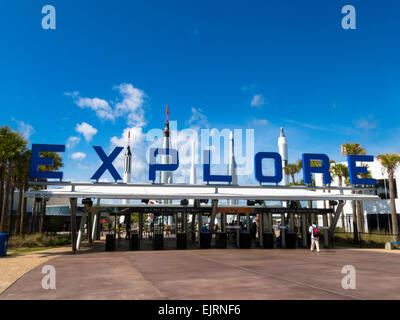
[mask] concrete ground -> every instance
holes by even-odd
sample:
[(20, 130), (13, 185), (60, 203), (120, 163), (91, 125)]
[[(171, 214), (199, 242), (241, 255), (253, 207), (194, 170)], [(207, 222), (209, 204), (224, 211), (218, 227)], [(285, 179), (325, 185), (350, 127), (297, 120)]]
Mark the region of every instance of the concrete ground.
[[(6, 257), (0, 257), (0, 294), (5, 290), (17, 280), (25, 274), (33, 269), (54, 258), (58, 257), (62, 255), (71, 253), (71, 246), (64, 246), (50, 249), (37, 251), (30, 253), (19, 255), (9, 255)], [(82, 251), (90, 249), (88, 245), (83, 245), (81, 249)], [(99, 246), (103, 247), (103, 245), (99, 243)]]
[[(97, 249), (59, 255), (28, 272), (1, 294), (0, 299), (173, 299), (314, 299), (400, 299), (400, 255), (395, 252), (345, 249), (324, 250), (318, 254), (304, 249), (289, 250), (281, 249), (266, 250), (262, 249), (234, 249), (139, 251), (127, 251), (105, 252), (103, 246)], [(54, 266), (56, 271), (56, 290), (46, 290), (40, 285), (44, 276), (41, 272), (42, 267), (47, 264)], [(340, 272), (345, 265), (353, 265), (356, 271), (356, 290), (342, 289), (342, 280), (345, 275)]]

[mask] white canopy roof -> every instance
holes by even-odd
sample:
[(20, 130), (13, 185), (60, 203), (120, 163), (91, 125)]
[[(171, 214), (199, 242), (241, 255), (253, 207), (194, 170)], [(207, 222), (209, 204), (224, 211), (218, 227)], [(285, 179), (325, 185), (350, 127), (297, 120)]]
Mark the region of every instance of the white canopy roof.
[(315, 201), (320, 200), (379, 200), (378, 196), (370, 194), (354, 194), (344, 188), (344, 192), (336, 188), (332, 188), (330, 192), (319, 189), (291, 186), (293, 187), (271, 186), (241, 186), (185, 185), (150, 185), (116, 184), (76, 183), (71, 183), (67, 184), (63, 183), (64, 187), (60, 188), (49, 189), (27, 192), (25, 197), (64, 198), (127, 199), (152, 199), (157, 200), (170, 199), (174, 200), (187, 199), (226, 199), (249, 200), (283, 201), (290, 200), (297, 200), (304, 201), (311, 200)]

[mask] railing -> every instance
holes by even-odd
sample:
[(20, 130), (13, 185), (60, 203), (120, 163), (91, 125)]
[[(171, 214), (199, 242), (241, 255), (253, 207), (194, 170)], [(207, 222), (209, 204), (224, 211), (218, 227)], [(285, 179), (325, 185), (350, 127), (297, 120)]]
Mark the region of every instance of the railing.
[(116, 187), (160, 187), (164, 186), (180, 188), (219, 188), (233, 188), (258, 189), (262, 188), (269, 189), (276, 189), (309, 190), (313, 191), (318, 190), (336, 190), (341, 191), (364, 190), (375, 191), (375, 187), (363, 187), (355, 186), (351, 187), (345, 186), (323, 186), (297, 185), (293, 186), (281, 185), (248, 185), (226, 184), (201, 184), (197, 185), (185, 184), (169, 184), (155, 183), (141, 184), (117, 182), (79, 182), (57, 181), (29, 181), (29, 186), (71, 186), (73, 189), (77, 186), (93, 186)]

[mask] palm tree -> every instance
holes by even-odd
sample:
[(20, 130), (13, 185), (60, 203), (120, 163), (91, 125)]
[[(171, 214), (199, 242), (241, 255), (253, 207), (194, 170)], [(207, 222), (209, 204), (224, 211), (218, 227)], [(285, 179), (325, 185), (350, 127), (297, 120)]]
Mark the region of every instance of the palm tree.
[(1, 137), (0, 150), (0, 161), (7, 172), (7, 177), (6, 184), (4, 192), (4, 199), (2, 205), (1, 211), (0, 232), (5, 232), (8, 225), (8, 220), (9, 200), (11, 185), (11, 180), (14, 168), (16, 164), (16, 160), (19, 154), (25, 150), (27, 146), (27, 142), (18, 132), (12, 131), (8, 127), (2, 128), (3, 136)]
[(391, 209), (391, 213), (393, 233), (396, 235), (397, 241), (400, 241), (400, 237), (399, 230), (398, 221), (395, 202), (394, 185), (394, 174), (396, 169), (400, 163), (400, 154), (394, 154), (387, 153), (389, 154), (381, 154), (376, 157), (381, 163), (386, 170), (388, 174), (389, 184), (389, 190)]
[[(358, 143), (343, 143), (340, 148), (343, 155), (364, 155), (366, 154), (366, 150)], [(359, 241), (358, 232), (358, 230), (361, 230), (361, 223), (359, 223), (360, 219), (358, 219), (357, 214), (357, 203), (354, 199), (352, 202), (353, 220), (353, 229), (354, 239), (357, 243)], [(358, 202), (359, 207), (360, 206), (360, 202)], [(354, 193), (354, 190), (351, 192)]]
[(19, 222), (17, 218), (15, 225), (15, 235), (20, 235), (18, 234), (24, 235), (24, 229), (26, 210), (26, 205), (27, 201), (24, 195), (28, 188), (29, 165), (31, 153), (31, 150), (27, 150), (19, 156), (15, 172), (16, 173), (17, 187), (19, 191), (18, 204), (17, 209), (17, 213), (19, 220)]
[[(53, 152), (41, 152), (41, 155), (46, 158), (50, 158), (54, 159), (53, 164), (54, 165), (48, 166), (39, 165), (39, 171), (56, 171), (62, 167), (63, 167), (62, 157), (61, 157), (59, 153)], [(45, 232), (44, 231), (45, 215), (46, 215), (45, 208), (45, 203), (46, 199), (42, 199), (41, 202), (41, 206), (38, 231), (41, 233)], [(46, 189), (46, 186), (42, 186), (42, 189)], [(42, 180), (47, 182), (47, 179)]]
[(290, 175), (292, 178), (292, 182), (294, 186), (295, 184), (295, 173), (296, 175), (299, 171), (300, 173), (301, 168), (299, 168), (298, 164), (289, 164), (284, 168), (284, 172), (286, 175)]
[(11, 131), (11, 129), (7, 126), (5, 127), (0, 127), (0, 222), (1, 220), (1, 208), (3, 207), (4, 193), (4, 177), (6, 172), (7, 158), (5, 157), (5, 153), (1, 153), (1, 146), (5, 137), (9, 135)]
[[(311, 160), (310, 162), (310, 166), (313, 167), (321, 167), (322, 165), (321, 161), (317, 160)], [(299, 159), (297, 162), (297, 166), (299, 170), (299, 173), (303, 168), (303, 164), (302, 159)], [(309, 218), (310, 218), (309, 224), (312, 224), (314, 221), (314, 214), (311, 214)], [(312, 200), (308, 200), (308, 208), (312, 209), (313, 207)], [(315, 180), (313, 176), (311, 178), (312, 183), (310, 184), (313, 186), (315, 186)], [(300, 184), (304, 184), (304, 181), (305, 180), (301, 179)]]
[[(345, 179), (346, 180), (349, 176), (349, 172), (348, 167), (344, 164), (338, 163), (336, 163), (332, 165), (330, 170), (332, 177), (338, 177), (338, 183), (339, 187), (343, 186), (343, 179)], [(342, 207), (341, 214), (342, 226), (344, 229), (345, 223), (344, 210)]]

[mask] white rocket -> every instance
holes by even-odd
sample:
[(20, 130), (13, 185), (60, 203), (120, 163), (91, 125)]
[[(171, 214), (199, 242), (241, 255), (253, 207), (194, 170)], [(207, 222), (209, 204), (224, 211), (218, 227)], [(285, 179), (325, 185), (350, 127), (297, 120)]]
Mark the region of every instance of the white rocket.
[[(191, 151), (191, 159), (190, 176), (189, 184), (193, 185), (197, 184), (196, 174), (195, 161), (195, 157), (196, 153), (195, 148), (195, 140), (192, 140)], [(190, 199), (188, 204), (192, 206), (194, 203), (194, 199)]]
[[(234, 140), (232, 131), (230, 132), (229, 141), (230, 145), (229, 152), (229, 154), (228, 175), (232, 176), (232, 184), (235, 185), (238, 183), (237, 180), (237, 165), (235, 160), (234, 151)], [(239, 200), (233, 199), (232, 200), (228, 200), (228, 204), (231, 205), (237, 205)]]
[[(165, 149), (171, 149), (170, 133), (169, 124), (169, 108), (167, 104), (166, 111), (166, 118), (165, 127), (163, 133), (163, 143), (162, 148)], [(160, 183), (165, 184), (172, 184), (173, 174), (172, 172), (162, 171), (160, 173)], [(161, 159), (161, 164), (169, 164), (170, 162), (170, 156), (164, 155), (162, 155), (160, 161)], [(163, 200), (162, 203), (165, 204), (171, 204), (173, 200)]]
[(281, 182), (281, 185), (288, 185), (289, 183), (289, 176), (285, 175), (284, 168), (287, 166), (288, 162), (288, 150), (286, 136), (285, 136), (283, 128), (280, 128), (280, 135), (278, 139), (279, 154), (280, 154), (282, 158), (282, 162), (283, 178)]
[[(128, 133), (128, 141), (125, 153), (124, 166), (124, 175), (123, 179), (124, 183), (130, 183), (131, 181), (131, 173), (132, 159), (132, 155), (130, 147), (130, 130)], [(130, 200), (124, 199), (122, 201), (123, 204), (128, 204)]]
[(189, 183), (192, 185), (195, 185), (196, 183), (196, 176), (195, 159), (195, 154), (196, 156), (195, 149), (195, 140), (192, 140), (191, 151), (191, 162), (190, 175), (190, 179)]

